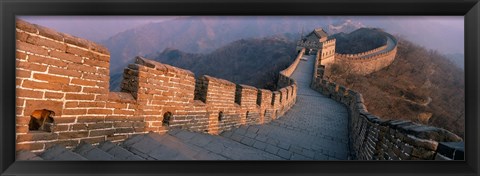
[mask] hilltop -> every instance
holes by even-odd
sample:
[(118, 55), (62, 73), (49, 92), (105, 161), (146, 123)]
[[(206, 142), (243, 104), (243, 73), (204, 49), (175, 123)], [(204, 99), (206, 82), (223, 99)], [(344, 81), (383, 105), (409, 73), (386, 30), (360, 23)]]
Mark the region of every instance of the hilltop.
[(330, 80), (346, 86), (363, 94), (368, 110), (372, 113), (384, 119), (402, 119), (444, 128), (453, 132), (460, 136), (464, 137), (465, 111), (465, 87), (464, 72), (461, 68), (454, 66), (451, 60), (435, 51), (426, 49), (409, 41), (399, 38), (397, 55), (393, 63), (389, 66), (383, 69), (364, 76), (350, 74), (349, 70), (339, 65), (332, 65), (332, 75), (326, 75)]
[(330, 36), (329, 38), (336, 38), (336, 53), (343, 54), (354, 54), (363, 52), (374, 49), (381, 46), (386, 45), (387, 39), (381, 30), (372, 28), (361, 28), (349, 33), (341, 32)]

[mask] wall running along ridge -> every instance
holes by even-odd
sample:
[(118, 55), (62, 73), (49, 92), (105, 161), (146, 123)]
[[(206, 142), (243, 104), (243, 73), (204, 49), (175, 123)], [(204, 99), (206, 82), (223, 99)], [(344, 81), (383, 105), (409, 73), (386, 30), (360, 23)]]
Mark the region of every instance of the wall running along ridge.
[(334, 100), (343, 104), (349, 109), (349, 122), (350, 144), (354, 159), (365, 160), (446, 160), (456, 159), (464, 160), (464, 151), (462, 143), (462, 138), (444, 129), (417, 124), (410, 121), (398, 120), (384, 120), (368, 112), (367, 107), (365, 106), (363, 97), (360, 93), (324, 79), (323, 76), (325, 66), (320, 63), (321, 59), (316, 60), (311, 88)]
[[(354, 54), (341, 54), (335, 53), (335, 62), (341, 64), (342, 66), (349, 67), (352, 71), (352, 73), (356, 74), (365, 75), (377, 71), (390, 65), (394, 61), (397, 51), (397, 41), (395, 37), (387, 33), (382, 32), (385, 36), (393, 40), (395, 46), (391, 50), (384, 52), (378, 52), (382, 50), (387, 49), (387, 44), (371, 50), (365, 52)], [(324, 65), (329, 65), (326, 63), (321, 63)]]
[[(16, 27), (16, 150), (26, 150), (40, 152), (58, 143), (71, 148), (83, 141), (94, 144), (107, 140), (117, 142), (124, 140), (132, 135), (152, 132), (165, 132), (174, 127), (200, 132), (215, 134), (243, 125), (267, 123), (281, 116), (292, 107), (296, 100), (297, 86), (294, 80), (289, 77), (295, 69), (304, 51), (300, 53), (291, 66), (281, 72), (278, 84), (282, 87), (277, 92), (234, 83), (205, 75), (195, 80), (193, 72), (139, 57), (124, 70), (121, 92), (109, 92), (110, 71), (110, 52), (104, 47), (92, 42), (17, 19)], [(29, 131), (28, 123), (34, 110), (46, 109), (55, 112), (52, 132)], [(172, 114), (168, 125), (162, 122), (167, 111)]]

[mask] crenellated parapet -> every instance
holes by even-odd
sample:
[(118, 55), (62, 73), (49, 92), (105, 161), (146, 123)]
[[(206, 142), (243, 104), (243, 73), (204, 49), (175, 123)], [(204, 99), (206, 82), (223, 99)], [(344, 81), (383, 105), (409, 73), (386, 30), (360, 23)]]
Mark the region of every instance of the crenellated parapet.
[[(134, 62), (124, 69), (120, 92), (109, 92), (110, 66), (110, 55), (108, 50), (101, 45), (20, 20), (16, 21), (16, 33), (16, 130), (17, 150), (42, 151), (55, 145), (60, 144), (71, 148), (82, 142), (95, 144), (106, 140), (116, 142), (122, 141), (133, 135), (154, 132), (164, 133), (173, 128), (180, 128), (192, 131), (214, 134), (244, 125), (268, 123), (284, 114), (295, 103), (297, 86), (294, 80), (290, 78), (304, 52), (302, 51), (291, 65), (280, 73), (279, 91), (272, 91), (239, 84), (206, 75), (196, 78), (192, 72), (137, 56)], [(53, 120), (45, 130), (32, 128), (30, 122), (35, 111), (45, 111)]]
[(400, 120), (385, 120), (374, 115), (368, 112), (363, 96), (360, 93), (324, 79), (322, 74), (324, 67), (320, 66), (316, 64), (315, 68), (318, 69), (318, 75), (313, 77), (311, 88), (334, 100), (343, 104), (349, 109), (349, 126), (351, 150), (354, 158), (362, 160), (449, 160), (453, 159), (458, 160), (464, 160), (463, 140), (458, 136), (444, 129), (435, 127), (418, 124), (410, 121)]
[(365, 75), (382, 69), (390, 65), (394, 61), (397, 51), (397, 39), (393, 36), (385, 32), (382, 32), (387, 39), (387, 44), (371, 50), (364, 52), (352, 54), (343, 54), (335, 53), (335, 63), (339, 63), (341, 65), (345, 67), (350, 67), (351, 73), (356, 74)]

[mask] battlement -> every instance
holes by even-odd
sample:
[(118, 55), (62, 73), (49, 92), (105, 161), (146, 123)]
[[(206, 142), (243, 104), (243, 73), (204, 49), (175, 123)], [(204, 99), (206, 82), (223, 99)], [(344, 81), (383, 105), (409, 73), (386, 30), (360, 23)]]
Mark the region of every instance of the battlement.
[(365, 52), (353, 54), (341, 54), (335, 53), (335, 62), (345, 66), (351, 68), (352, 72), (356, 74), (365, 75), (377, 71), (390, 65), (394, 61), (397, 51), (397, 41), (395, 37), (387, 33), (383, 32), (383, 33), (388, 40), (386, 44), (377, 48)]
[[(358, 60), (362, 59), (371, 58), (375, 57), (376, 55), (371, 56), (367, 57), (365, 57), (365, 56), (376, 53), (382, 50), (387, 49), (387, 45), (383, 45), (383, 46), (378, 47), (374, 49), (364, 52), (353, 54), (343, 54), (335, 53), (336, 57), (345, 58), (352, 60)], [(380, 53), (378, 54), (382, 54), (384, 53)]]
[(322, 78), (324, 67), (317, 62), (315, 66), (318, 73), (312, 80), (311, 88), (345, 105), (349, 110), (350, 122), (349, 126), (351, 151), (355, 154), (356, 159), (365, 160), (448, 160), (452, 159), (463, 160), (464, 151), (448, 147), (453, 143), (462, 143), (462, 138), (444, 129), (414, 123), (410, 121), (400, 120), (384, 120), (368, 112), (362, 94)]
[[(229, 81), (205, 75), (195, 79), (195, 75), (190, 71), (178, 68), (141, 57), (136, 57), (134, 62), (124, 69), (120, 92), (109, 92), (110, 70), (110, 53), (105, 47), (90, 41), (65, 34), (17, 19), (16, 26), (16, 132), (17, 150), (42, 151), (55, 145), (60, 144), (71, 148), (82, 142), (95, 144), (107, 140), (115, 142), (122, 141), (133, 135), (146, 133), (151, 131), (163, 133), (172, 128), (180, 128), (192, 131), (216, 134), (244, 125), (267, 123), (285, 113), (295, 103), (297, 86), (294, 80), (289, 77), (297, 66), (303, 51), (287, 69), (281, 71), (281, 89), (273, 91), (233, 83)], [(47, 110), (52, 113), (53, 121), (49, 131), (31, 129), (30, 122), (32, 113), (37, 110)]]

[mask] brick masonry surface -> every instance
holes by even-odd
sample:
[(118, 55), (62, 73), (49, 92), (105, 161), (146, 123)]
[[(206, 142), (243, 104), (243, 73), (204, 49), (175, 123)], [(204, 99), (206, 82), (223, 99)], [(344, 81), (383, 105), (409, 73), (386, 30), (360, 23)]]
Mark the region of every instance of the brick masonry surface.
[[(165, 133), (171, 128), (178, 128), (196, 132), (207, 133), (216, 135), (226, 130), (230, 130), (241, 125), (250, 125), (267, 123), (281, 116), (292, 107), (296, 100), (297, 85), (293, 79), (289, 78), (304, 52), (299, 54), (291, 66), (281, 73), (283, 77), (278, 84), (282, 85), (278, 91), (260, 89), (246, 85), (240, 85), (224, 80), (205, 75), (197, 79), (192, 72), (140, 57), (135, 58), (135, 62), (125, 67), (120, 92), (109, 92), (110, 71), (110, 53), (105, 47), (89, 41), (20, 20), (16, 21), (16, 149), (40, 152), (58, 144), (72, 148), (82, 143), (98, 144), (103, 141), (121, 142), (135, 134), (142, 134), (150, 132)], [(54, 112), (53, 123), (49, 131), (29, 130), (29, 122), (34, 111), (44, 109)]]

